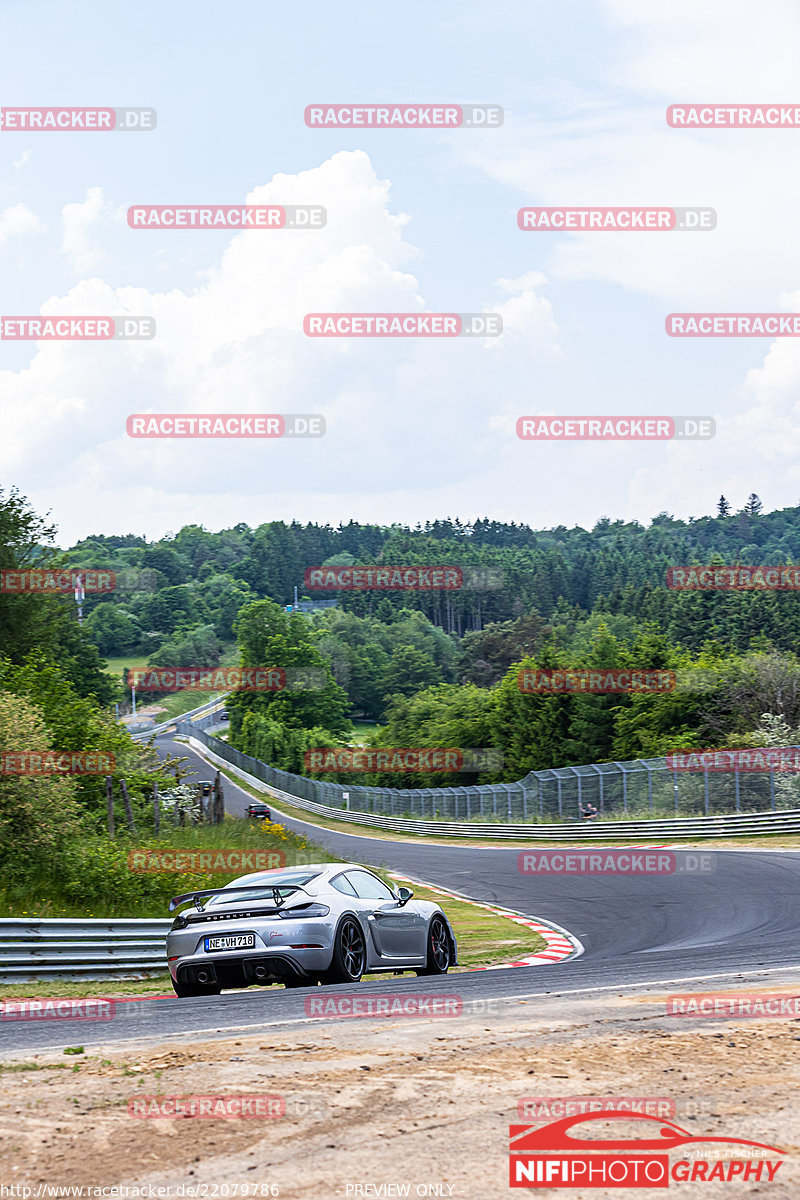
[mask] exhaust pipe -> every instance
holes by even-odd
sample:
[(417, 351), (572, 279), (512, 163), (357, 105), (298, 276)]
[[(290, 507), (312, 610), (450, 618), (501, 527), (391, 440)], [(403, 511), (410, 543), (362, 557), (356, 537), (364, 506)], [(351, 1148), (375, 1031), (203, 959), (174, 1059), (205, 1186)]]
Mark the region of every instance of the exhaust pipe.
[(256, 979), (260, 981), (266, 979), (268, 976), (268, 971), (264, 966), (260, 965), (255, 968), (254, 972)]
[(201, 984), (205, 985), (211, 983), (212, 981), (208, 971), (204, 970), (199, 970), (197, 973), (197, 981)]

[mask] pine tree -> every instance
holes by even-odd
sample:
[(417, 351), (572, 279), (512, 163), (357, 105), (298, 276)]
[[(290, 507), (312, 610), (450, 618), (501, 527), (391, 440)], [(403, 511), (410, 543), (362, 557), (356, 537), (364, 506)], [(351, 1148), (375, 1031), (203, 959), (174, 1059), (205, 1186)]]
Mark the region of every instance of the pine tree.
[(717, 515), (720, 517), (726, 517), (730, 514), (731, 506), (727, 499), (722, 495), (721, 495), (717, 504)]
[(743, 509), (744, 513), (748, 516), (758, 516), (762, 512), (763, 506), (762, 502), (756, 493), (751, 493)]

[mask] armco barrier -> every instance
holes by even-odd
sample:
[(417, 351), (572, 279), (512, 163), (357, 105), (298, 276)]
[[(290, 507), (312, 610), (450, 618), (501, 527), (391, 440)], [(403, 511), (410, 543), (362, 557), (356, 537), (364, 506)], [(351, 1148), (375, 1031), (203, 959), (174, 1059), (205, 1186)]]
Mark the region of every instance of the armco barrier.
[[(488, 821), (503, 824), (577, 820), (590, 801), (598, 810), (600, 818), (661, 820), (796, 810), (800, 805), (800, 778), (775, 771), (681, 771), (669, 767), (665, 758), (602, 763), (532, 771), (516, 782), (477, 783), (458, 787), (375, 787), (353, 782), (332, 782), (290, 773), (244, 755), (213, 736), (206, 744), (234, 764), (243, 766), (263, 782), (294, 796), (338, 810), (394, 817)], [(215, 719), (206, 713), (185, 724), (178, 722), (178, 730), (206, 739)]]
[(445, 820), (418, 820), (335, 808), (311, 801), (268, 783), (245, 764), (258, 768), (267, 766), (199, 730), (185, 732), (191, 747), (217, 765), (225, 766), (262, 792), (310, 813), (343, 822), (358, 824), (395, 832), (437, 836), (478, 838), (482, 840), (522, 839), (534, 842), (552, 841), (611, 841), (631, 839), (697, 839), (800, 832), (800, 809), (790, 809), (774, 812), (660, 820), (626, 820), (549, 823), (525, 823), (453, 822)]
[(143, 739), (175, 729), (179, 722), (198, 721), (224, 707), (225, 703), (225, 697), (211, 700), (195, 709), (183, 714), (179, 717), (142, 729), (137, 729), (131, 732), (131, 736), (135, 740)]
[(63, 919), (41, 920), (26, 918), (1, 918), (0, 923), (0, 984), (6, 984), (50, 979), (87, 980), (121, 976), (129, 977), (167, 970), (165, 939), (172, 922), (167, 920), (131, 919)]

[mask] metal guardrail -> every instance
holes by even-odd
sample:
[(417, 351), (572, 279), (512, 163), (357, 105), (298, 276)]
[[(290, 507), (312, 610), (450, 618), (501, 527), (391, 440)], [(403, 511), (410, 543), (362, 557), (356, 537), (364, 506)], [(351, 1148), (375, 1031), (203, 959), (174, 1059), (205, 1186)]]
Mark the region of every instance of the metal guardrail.
[(732, 837), (750, 835), (800, 832), (800, 809), (787, 809), (782, 811), (661, 820), (622, 820), (551, 823), (525, 823), (453, 822), (445, 820), (419, 820), (392, 817), (381, 814), (358, 812), (322, 805), (276, 787), (246, 769), (240, 760), (247, 759), (257, 767), (264, 765), (197, 729), (189, 738), (190, 745), (218, 764), (226, 765), (260, 791), (310, 813), (338, 821), (368, 826), (389, 831), (438, 836), (465, 837), (493, 840), (524, 839), (534, 842), (575, 841), (609, 841), (635, 839), (692, 839)]
[[(304, 800), (335, 809), (346, 807), (352, 812), (415, 819), (486, 820), (505, 824), (580, 821), (584, 807), (591, 801), (603, 817), (625, 820), (666, 820), (794, 810), (800, 806), (800, 781), (776, 770), (680, 770), (668, 765), (666, 758), (592, 764), (531, 772), (514, 782), (475, 784), (456, 787), (417, 787), (365, 786), (355, 782), (336, 782), (290, 773), (231, 749), (229, 761), (244, 766), (261, 781)], [(198, 715), (187, 729), (202, 739), (215, 722), (212, 714)]]
[(0, 923), (0, 985), (38, 980), (57, 979), (76, 981), (112, 977), (129, 977), (167, 970), (165, 938), (172, 921), (151, 919), (62, 919), (38, 920), (27, 918), (1, 918)]
[(145, 728), (131, 731), (131, 737), (135, 740), (142, 739), (165, 732), (176, 729), (178, 723), (184, 721), (197, 721), (221, 708), (225, 707), (226, 697), (222, 696), (210, 701), (173, 719)]

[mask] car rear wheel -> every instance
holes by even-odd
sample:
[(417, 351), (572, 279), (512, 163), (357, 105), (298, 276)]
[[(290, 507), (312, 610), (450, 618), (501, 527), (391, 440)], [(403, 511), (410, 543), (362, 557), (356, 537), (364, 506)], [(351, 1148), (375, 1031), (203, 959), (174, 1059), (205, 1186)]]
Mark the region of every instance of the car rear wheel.
[(366, 943), (360, 926), (354, 918), (346, 918), (339, 927), (336, 934), (331, 966), (321, 979), (327, 984), (344, 983), (356, 983), (362, 978), (366, 965)]
[(439, 916), (434, 916), (429, 927), (427, 941), (427, 959), (425, 968), (416, 972), (417, 975), (439, 975), (447, 973), (451, 963), (452, 951), (449, 932), (443, 918)]

